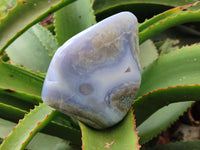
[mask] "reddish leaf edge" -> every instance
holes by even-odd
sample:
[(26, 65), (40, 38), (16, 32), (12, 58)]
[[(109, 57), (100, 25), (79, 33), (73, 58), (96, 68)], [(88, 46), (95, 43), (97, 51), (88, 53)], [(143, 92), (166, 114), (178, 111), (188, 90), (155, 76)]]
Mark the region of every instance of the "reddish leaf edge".
[(133, 127), (134, 127), (133, 131), (137, 136), (137, 141), (136, 145), (138, 150), (140, 150), (141, 146), (139, 143), (140, 138), (139, 135), (139, 131), (136, 131), (136, 120), (134, 112), (133, 105), (130, 109), (133, 119), (134, 117), (133, 122)]
[[(27, 145), (36, 134), (38, 132), (45, 127), (45, 125), (49, 123), (54, 117), (58, 115), (58, 112), (56, 110), (52, 109), (43, 119), (37, 122), (36, 127), (35, 125), (33, 129), (32, 127), (32, 129), (29, 133), (29, 134), (25, 140), (21, 141), (18, 143), (16, 144), (20, 144), (20, 149), (22, 149), (26, 147)], [(18, 132), (16, 130), (21, 127), (22, 124), (22, 127), (24, 123), (32, 114), (33, 113), (45, 105), (47, 104), (42, 103), (41, 102), (39, 106), (36, 105), (34, 109), (32, 109), (31, 108), (29, 113), (24, 115), (24, 118), (19, 120), (17, 125), (13, 127), (13, 128), (9, 135), (5, 137), (4, 138), (4, 142), (0, 145), (0, 149), (3, 150), (10, 144), (10, 142), (6, 140), (9, 140), (11, 138), (16, 138), (12, 136), (14, 135), (12, 134), (17, 134), (14, 132)], [(12, 146), (11, 149), (14, 149)], [(20, 135), (23, 136), (25, 135)]]
[(198, 1), (192, 4), (189, 4), (181, 6), (176, 7), (165, 11), (157, 15), (156, 15), (149, 19), (144, 21), (143, 23), (139, 24), (139, 32), (142, 32), (144, 29), (152, 27), (150, 26), (152, 25), (160, 20), (161, 20), (165, 18), (175, 14), (176, 13), (185, 9), (187, 9), (191, 7), (196, 6), (199, 2), (200, 4), (200, 1)]
[[(133, 130), (133, 131), (137, 137), (136, 148), (138, 150), (140, 150), (141, 146), (139, 143), (139, 141), (140, 137), (138, 135), (139, 131), (136, 131), (136, 121), (134, 113), (134, 110), (132, 106), (130, 109), (131, 112), (130, 112), (132, 116), (133, 120), (132, 118)], [(84, 150), (85, 150), (84, 147), (83, 143), (85, 136), (86, 136), (84, 131), (84, 127), (83, 127), (84, 125), (91, 129), (93, 128), (89, 127), (83, 123), (77, 120), (79, 124), (82, 136), (81, 138), (82, 144), (81, 149)], [(114, 128), (119, 125), (121, 125), (120, 123), (124, 121), (124, 119), (116, 125), (112, 127), (109, 129), (112, 129), (114, 127)], [(104, 149), (112, 149), (112, 148), (108, 146), (109, 147), (104, 147)], [(128, 112), (126, 116), (124, 117), (128, 117), (127, 116), (129, 112)], [(97, 130), (100, 131), (102, 130)], [(103, 129), (102, 131), (104, 131)]]
[(170, 103), (188, 101), (199, 101), (200, 99), (200, 84), (194, 84), (188, 85), (190, 84), (184, 84), (186, 85), (167, 86), (169, 87), (155, 89), (141, 96), (136, 96), (137, 98), (133, 103), (133, 107), (136, 120), (136, 126), (138, 126), (144, 121), (151, 115), (159, 109), (170, 104)]
[[(34, 25), (39, 22), (43, 19), (56, 11), (73, 2), (77, 0), (69, 0), (65, 2), (62, 2), (63, 0), (61, 2), (57, 4), (52, 6), (45, 12), (39, 16), (36, 17), (35, 20), (32, 21), (27, 23), (25, 27), (18, 31), (17, 32), (11, 39), (7, 40), (7, 41), (4, 45), (0, 50), (0, 55), (4, 52), (7, 47), (21, 35), (27, 30)], [(25, 2), (21, 0), (17, 0), (17, 2), (15, 6), (11, 9), (9, 9), (7, 14), (4, 17), (0, 18), (0, 22), (9, 15), (9, 12), (13, 10), (17, 5), (19, 3), (23, 3)]]

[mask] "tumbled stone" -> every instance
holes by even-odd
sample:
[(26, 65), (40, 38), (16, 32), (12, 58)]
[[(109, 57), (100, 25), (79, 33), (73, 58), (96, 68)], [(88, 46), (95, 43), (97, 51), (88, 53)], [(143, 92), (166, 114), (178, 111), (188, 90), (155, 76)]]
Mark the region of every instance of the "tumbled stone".
[(107, 18), (74, 36), (63, 44), (56, 52), (50, 64), (43, 87), (42, 98), (44, 102), (62, 112), (77, 119), (90, 126), (97, 129), (103, 129), (114, 125), (123, 119), (129, 110), (140, 85), (141, 77), (140, 65), (138, 59), (139, 48), (138, 43), (138, 26), (137, 19), (131, 12), (122, 12)]

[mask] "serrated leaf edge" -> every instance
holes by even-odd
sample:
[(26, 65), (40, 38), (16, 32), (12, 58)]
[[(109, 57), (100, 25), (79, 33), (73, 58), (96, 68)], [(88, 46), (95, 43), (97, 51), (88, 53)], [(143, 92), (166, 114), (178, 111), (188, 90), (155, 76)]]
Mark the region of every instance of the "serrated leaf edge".
[[(51, 121), (54, 116), (55, 118), (56, 112), (54, 109), (50, 109), (52, 110), (45, 116), (43, 120), (38, 121), (36, 125), (29, 133), (29, 135), (26, 135), (28, 137), (23, 141), (17, 144), (20, 144), (20, 149), (23, 149), (33, 137), (39, 130), (42, 130), (40, 129), (44, 127), (42, 127), (45, 121), (46, 121), (46, 125), (49, 121)], [(17, 132), (19, 127), (25, 123), (28, 118), (31, 118), (29, 117), (35, 114), (33, 113), (38, 111), (38, 108), (40, 112), (41, 107), (45, 107), (46, 104), (43, 103), (41, 104), (39, 106), (35, 106), (35, 109), (34, 110), (30, 110), (30, 112), (29, 113), (24, 115), (24, 119), (20, 120), (19, 120), (18, 124), (14, 127), (13, 128), (11, 132), (5, 139), (3, 143), (1, 144), (0, 149), (3, 150), (5, 150), (1, 147), (6, 146), (4, 145), (9, 142), (7, 140), (12, 137), (12, 135), (16, 132)], [(49, 106), (48, 109), (50, 108)], [(24, 135), (20, 135), (23, 136), (24, 136)]]

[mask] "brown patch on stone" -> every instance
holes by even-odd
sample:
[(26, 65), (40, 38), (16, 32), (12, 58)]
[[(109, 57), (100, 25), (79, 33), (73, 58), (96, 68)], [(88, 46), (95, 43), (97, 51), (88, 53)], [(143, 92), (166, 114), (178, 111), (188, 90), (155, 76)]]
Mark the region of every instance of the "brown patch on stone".
[(125, 73), (130, 72), (131, 72), (131, 71), (130, 67), (128, 67), (125, 72)]
[(84, 95), (88, 95), (92, 93), (94, 90), (91, 84), (87, 83), (82, 83), (84, 84), (81, 84), (79, 88), (79, 92)]
[(129, 109), (130, 101), (129, 101), (130, 99), (134, 100), (134, 96), (137, 94), (139, 86), (138, 84), (133, 84), (129, 85), (125, 87), (119, 88), (116, 92), (111, 95), (110, 102), (119, 109), (123, 112), (126, 113), (127, 109)]

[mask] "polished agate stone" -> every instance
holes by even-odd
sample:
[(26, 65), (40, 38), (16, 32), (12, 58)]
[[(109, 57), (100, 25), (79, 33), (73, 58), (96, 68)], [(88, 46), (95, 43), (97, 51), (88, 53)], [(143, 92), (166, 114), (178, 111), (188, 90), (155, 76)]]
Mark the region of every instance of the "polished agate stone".
[(131, 12), (122, 12), (107, 18), (74, 36), (63, 44), (56, 52), (49, 66), (43, 87), (42, 98), (45, 103), (62, 112), (96, 129), (103, 129), (115, 125), (123, 119), (129, 110), (140, 85), (141, 77), (140, 65), (138, 58), (138, 24), (137, 19)]

